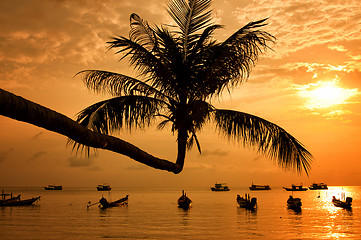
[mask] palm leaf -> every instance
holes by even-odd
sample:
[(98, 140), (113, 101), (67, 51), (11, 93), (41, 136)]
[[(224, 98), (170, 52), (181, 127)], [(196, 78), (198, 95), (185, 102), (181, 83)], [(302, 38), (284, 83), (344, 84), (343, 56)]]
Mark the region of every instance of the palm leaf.
[(267, 24), (264, 22), (268, 19), (263, 19), (263, 20), (252, 22), (240, 29), (232, 35), (221, 44), (211, 44), (203, 54), (205, 57), (205, 62), (209, 67), (205, 73), (203, 82), (207, 87), (207, 95), (220, 94), (225, 88), (229, 89), (247, 80), (252, 68), (257, 62), (259, 54), (263, 53), (268, 47), (268, 42), (274, 42), (274, 37), (266, 32), (256, 29)]
[(82, 125), (94, 131), (105, 134), (109, 134), (118, 129), (125, 128), (130, 130), (133, 128), (143, 128), (151, 123), (151, 120), (155, 118), (160, 108), (166, 104), (165, 102), (150, 97), (142, 96), (122, 96), (99, 102), (88, 107), (78, 113), (76, 121)]
[(157, 39), (153, 30), (148, 24), (148, 22), (139, 17), (137, 14), (133, 13), (130, 17), (130, 23), (131, 29), (129, 35), (131, 40), (138, 43), (144, 47), (148, 50), (151, 51), (156, 48), (157, 48)]
[(211, 10), (206, 11), (210, 6), (212, 0), (188, 0), (188, 2), (185, 0), (172, 0), (168, 5), (168, 12), (180, 29), (183, 43), (184, 58), (186, 58), (187, 53), (189, 48), (189, 44), (195, 39), (196, 35), (194, 35), (197, 31), (203, 28), (207, 27), (211, 20)]
[(253, 115), (241, 112), (226, 110), (215, 110), (214, 115), (215, 121), (220, 132), (228, 136), (230, 140), (241, 141), (245, 145), (256, 147), (260, 153), (264, 154), (277, 161), (278, 165), (286, 169), (295, 169), (300, 172), (304, 169), (307, 175), (310, 169), (310, 164), (312, 161), (312, 156), (299, 141), (280, 127), (268, 121)]
[(105, 93), (110, 94), (114, 96), (129, 95), (134, 95), (138, 94), (148, 96), (153, 96), (158, 99), (163, 99), (167, 98), (163, 94), (153, 87), (144, 82), (134, 78), (121, 74), (111, 72), (107, 71), (97, 70), (85, 70), (76, 74), (80, 75), (86, 87), (98, 93)]

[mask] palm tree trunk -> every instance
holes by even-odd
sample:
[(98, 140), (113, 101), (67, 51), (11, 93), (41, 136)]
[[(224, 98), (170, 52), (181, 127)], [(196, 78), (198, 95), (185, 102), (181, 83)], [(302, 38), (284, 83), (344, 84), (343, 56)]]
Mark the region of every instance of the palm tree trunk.
[(187, 130), (182, 128), (178, 130), (178, 140), (177, 138), (178, 144), (178, 150), (176, 164), (176, 172), (174, 173), (179, 173), (182, 171), (184, 164), (186, 154), (187, 140), (188, 136), (187, 134)]
[(75, 121), (57, 112), (1, 89), (0, 90), (0, 115), (2, 115), (19, 121), (26, 122), (53, 132), (55, 132), (68, 137), (79, 143), (90, 147), (104, 149), (125, 155), (137, 161), (153, 168), (172, 172), (177, 174), (182, 171), (184, 160), (179, 160), (182, 164), (181, 169), (178, 165), (178, 159), (181, 159), (185, 153), (178, 154), (178, 156), (176, 164), (167, 160), (160, 159), (151, 155), (135, 146), (125, 141), (115, 137), (94, 132), (82, 126)]

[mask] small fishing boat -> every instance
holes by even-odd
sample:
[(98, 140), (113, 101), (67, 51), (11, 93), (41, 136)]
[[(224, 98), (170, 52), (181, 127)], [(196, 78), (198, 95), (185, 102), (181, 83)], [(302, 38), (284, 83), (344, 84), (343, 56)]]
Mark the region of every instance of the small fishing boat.
[(287, 191), (307, 191), (308, 189), (309, 188), (303, 187), (303, 186), (302, 184), (298, 185), (292, 184), (290, 188), (286, 187), (282, 187)]
[(287, 203), (288, 208), (293, 210), (296, 211), (301, 211), (301, 209), (302, 203), (300, 198), (293, 198), (293, 196), (289, 196), (289, 200), (288, 198)]
[(110, 191), (111, 189), (110, 185), (104, 184), (100, 184), (102, 185), (98, 185), (97, 188), (98, 191)]
[(268, 185), (257, 185), (252, 183), (252, 185), (248, 188), (251, 190), (271, 190), (270, 186)]
[(63, 189), (62, 185), (49, 185), (45, 187), (44, 186), (45, 190), (62, 190)]
[(237, 195), (237, 202), (241, 208), (245, 208), (249, 210), (254, 210), (256, 208), (257, 204), (257, 198), (250, 198), (249, 194), (245, 194), (245, 197), (240, 197), (240, 195)]
[(341, 199), (336, 199), (336, 198), (334, 195), (332, 198), (332, 202), (334, 205), (334, 206), (350, 210), (352, 207), (352, 199), (351, 197), (347, 197), (345, 201), (339, 200)]
[(185, 192), (184, 191), (183, 189), (182, 191), (182, 196), (178, 199), (177, 203), (179, 208), (183, 208), (185, 210), (189, 209), (192, 203), (191, 199), (187, 197)]
[(214, 187), (211, 187), (211, 190), (214, 191), (230, 191), (230, 188), (225, 184), (227, 183), (216, 183)]
[[(0, 203), (0, 206), (22, 206), (31, 205), (41, 198), (40, 197), (40, 196), (33, 198), (21, 200), (21, 195), (19, 195), (15, 197), (14, 198), (11, 192), (11, 194), (7, 194), (2, 191)], [(6, 199), (7, 196), (10, 196), (10, 198)]]
[(111, 207), (115, 207), (124, 206), (128, 204), (128, 196), (130, 195), (125, 195), (127, 196), (116, 201), (110, 202), (108, 202), (106, 198), (102, 197), (99, 201), (99, 207), (102, 209), (110, 208)]
[(311, 190), (327, 190), (328, 188), (327, 184), (323, 183), (314, 183), (310, 185), (309, 188)]

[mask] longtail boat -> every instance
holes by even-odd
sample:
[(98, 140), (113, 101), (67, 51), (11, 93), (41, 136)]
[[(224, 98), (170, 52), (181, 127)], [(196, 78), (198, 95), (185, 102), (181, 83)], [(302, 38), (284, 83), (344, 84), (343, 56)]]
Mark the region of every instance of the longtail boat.
[(128, 204), (128, 196), (130, 195), (125, 195), (127, 196), (116, 201), (110, 202), (108, 202), (106, 198), (102, 197), (99, 201), (99, 207), (102, 209), (104, 209), (112, 207), (124, 206)]
[(302, 203), (300, 198), (293, 198), (293, 196), (289, 196), (288, 201), (287, 199), (287, 204), (288, 208), (298, 212), (302, 210), (301, 209)]
[[(2, 191), (1, 196), (0, 202), (0, 206), (22, 206), (31, 205), (35, 202), (40, 199), (40, 196), (33, 198), (21, 200), (20, 195), (13, 197), (12, 192), (11, 194), (7, 194)], [(6, 199), (7, 196), (10, 196), (10, 198)]]
[(334, 197), (333, 195), (332, 204), (333, 202), (334, 206), (339, 207), (350, 210), (352, 207), (352, 199), (351, 197), (347, 197), (345, 201), (339, 200), (341, 199), (336, 199), (335, 195)]
[(182, 196), (178, 199), (177, 204), (178, 202), (178, 207), (181, 208), (185, 209), (186, 210), (190, 208), (192, 202), (190, 198), (187, 197), (185, 192), (184, 191), (183, 189), (182, 191)]
[(240, 197), (240, 195), (237, 195), (237, 202), (241, 208), (244, 208), (250, 210), (255, 210), (255, 209), (257, 205), (257, 198), (250, 198), (249, 194), (245, 194), (245, 197)]

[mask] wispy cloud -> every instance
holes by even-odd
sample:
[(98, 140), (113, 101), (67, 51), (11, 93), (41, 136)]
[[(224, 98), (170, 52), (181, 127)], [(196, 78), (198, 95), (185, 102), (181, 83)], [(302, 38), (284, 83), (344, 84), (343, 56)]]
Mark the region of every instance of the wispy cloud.
[(270, 32), (275, 34), (277, 38), (277, 54), (285, 54), (315, 45), (327, 43), (331, 43), (335, 45), (340, 41), (360, 39), (360, 32), (361, 28), (360, 21), (360, 14), (354, 14), (359, 12), (360, 7), (360, 3), (356, 1), (331, 2), (326, 0), (307, 1), (307, 2), (299, 0), (285, 2), (285, 1), (276, 2), (271, 0), (265, 0), (261, 1), (252, 1), (248, 6), (240, 8), (236, 8), (233, 13), (238, 18), (241, 23), (245, 23), (251, 21), (263, 18), (270, 17), (268, 28)]
[(205, 149), (207, 150), (202, 151), (202, 154), (200, 155), (201, 157), (212, 156), (224, 156), (228, 155), (228, 152), (220, 149), (218, 147), (217, 149), (211, 150)]
[(31, 137), (32, 140), (38, 139), (43, 133), (42, 131), (37, 134)]
[(0, 152), (0, 163), (5, 161), (8, 157), (10, 153), (14, 151), (14, 148), (10, 148), (10, 149)]
[(47, 153), (43, 151), (40, 151), (34, 154), (33, 155), (32, 157), (27, 160), (27, 162), (32, 162), (38, 159), (42, 156), (47, 154)]
[(133, 165), (129, 165), (129, 166), (125, 168), (128, 170), (137, 171), (141, 170), (140, 171), (148, 169), (149, 167), (143, 164), (131, 164)]
[(67, 161), (69, 162), (69, 166), (72, 167), (88, 167), (93, 166), (94, 162), (94, 160), (97, 156), (98, 155), (94, 154), (88, 157), (84, 156), (79, 157), (75, 156), (68, 158)]

